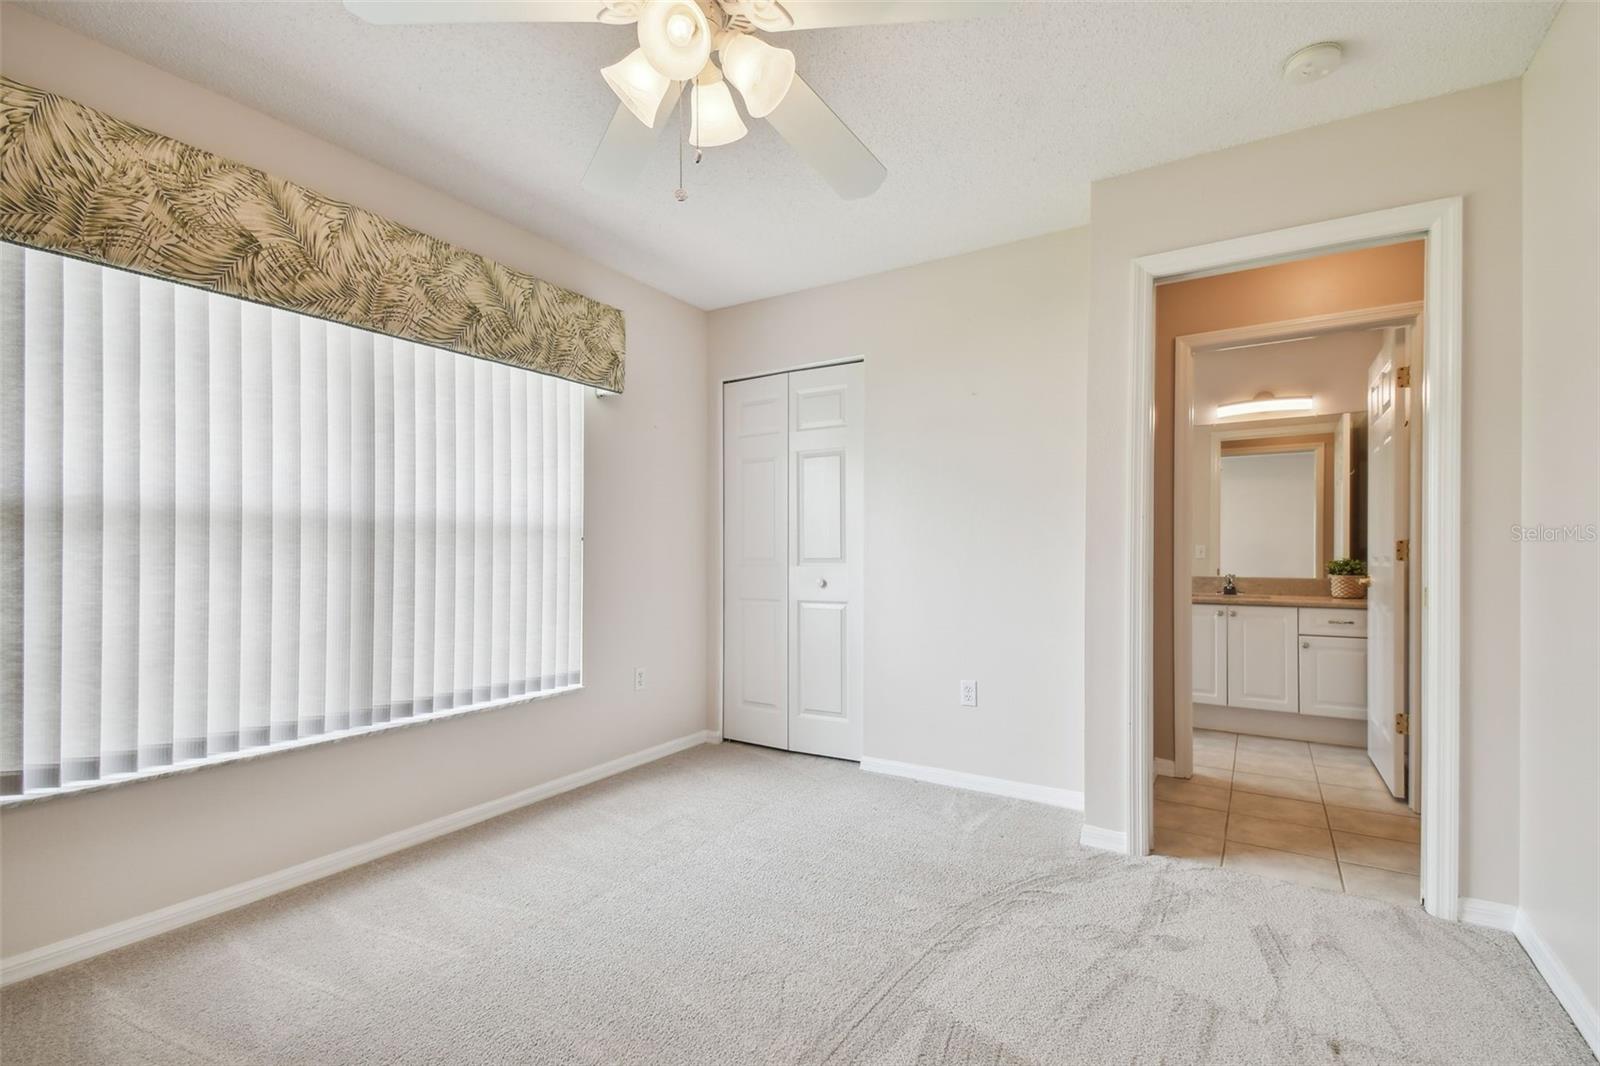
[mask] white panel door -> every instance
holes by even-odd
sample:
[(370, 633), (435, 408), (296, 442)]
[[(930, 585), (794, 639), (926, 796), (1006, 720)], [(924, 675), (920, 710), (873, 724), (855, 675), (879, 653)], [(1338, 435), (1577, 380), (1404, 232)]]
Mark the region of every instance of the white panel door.
[(1393, 796), (1405, 798), (1407, 746), (1403, 735), (1396, 730), (1396, 719), (1406, 708), (1406, 637), (1407, 565), (1397, 550), (1398, 542), (1406, 538), (1409, 521), (1409, 438), (1396, 376), (1406, 352), (1392, 330), (1382, 350), (1368, 369), (1368, 408), (1367, 531), (1368, 570), (1371, 583), (1368, 592), (1368, 754)]
[(863, 570), (863, 365), (857, 363), (789, 373), (788, 377), (789, 419), (789, 746), (791, 750), (848, 759), (861, 758), (863, 676), (862, 580)]
[(1228, 608), (1228, 706), (1294, 713), (1299, 710), (1298, 661), (1298, 612), (1293, 608), (1242, 606)]
[(1300, 713), (1361, 720), (1367, 717), (1367, 641), (1361, 638), (1343, 637), (1301, 636), (1299, 662)]
[(1191, 658), (1192, 702), (1196, 704), (1226, 705), (1228, 700), (1227, 683), (1227, 628), (1225, 607), (1195, 603), (1191, 608)]
[(783, 375), (729, 383), (724, 386), (724, 574), (723, 733), (729, 739), (786, 749), (789, 741), (788, 482), (788, 386)]

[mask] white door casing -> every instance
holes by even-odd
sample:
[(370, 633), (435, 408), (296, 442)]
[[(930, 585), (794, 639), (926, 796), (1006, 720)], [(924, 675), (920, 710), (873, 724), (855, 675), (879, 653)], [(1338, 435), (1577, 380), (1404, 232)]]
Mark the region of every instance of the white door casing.
[(1298, 614), (1295, 608), (1241, 606), (1228, 608), (1228, 650), (1227, 705), (1296, 714), (1299, 707), (1298, 665)]
[(1225, 607), (1205, 604), (1192, 604), (1191, 609), (1191, 674), (1192, 702), (1196, 704), (1226, 705), (1228, 697), (1227, 688), (1228, 657), (1227, 646), (1227, 616)]
[(788, 387), (784, 376), (732, 381), (724, 386), (724, 582), (723, 731), (725, 738), (781, 748), (788, 747), (788, 533)]
[(793, 751), (859, 760), (862, 748), (863, 652), (862, 596), (864, 527), (863, 445), (864, 393), (863, 364), (858, 362), (789, 373), (787, 380), (789, 415), (788, 453), (789, 637), (788, 747)]
[(1121, 659), (1126, 682), (1116, 708), (1125, 725), (1123, 805), (1109, 798), (1102, 825), (1086, 822), (1081, 837), (1085, 845), (1148, 854), (1153, 834), (1155, 764), (1150, 750), (1154, 729), (1153, 680), (1154, 485), (1156, 361), (1155, 289), (1159, 280), (1230, 270), (1365, 244), (1425, 237), (1424, 298), (1420, 314), (1414, 412), (1422, 439), (1417, 469), (1421, 484), (1414, 532), (1421, 577), (1416, 602), (1420, 624), (1417, 722), (1424, 773), (1420, 774), (1422, 842), (1421, 885), (1424, 905), (1432, 916), (1452, 922), (1460, 917), (1462, 737), (1461, 678), (1462, 520), (1462, 319), (1464, 279), (1463, 198), (1456, 196), (1362, 213), (1140, 256), (1130, 263), (1129, 332), (1124, 350), (1130, 416), (1123, 435), (1126, 512), (1103, 516), (1130, 544), (1123, 576), (1128, 605), (1123, 634), (1127, 654)]
[(1391, 329), (1368, 371), (1367, 406), (1368, 425), (1367, 510), (1368, 589), (1368, 754), (1393, 796), (1405, 798), (1407, 749), (1403, 734), (1396, 729), (1397, 716), (1405, 713), (1407, 688), (1406, 635), (1407, 562), (1398, 553), (1398, 543), (1406, 539), (1410, 508), (1409, 477), (1410, 448), (1398, 372), (1405, 364), (1406, 346), (1399, 331)]

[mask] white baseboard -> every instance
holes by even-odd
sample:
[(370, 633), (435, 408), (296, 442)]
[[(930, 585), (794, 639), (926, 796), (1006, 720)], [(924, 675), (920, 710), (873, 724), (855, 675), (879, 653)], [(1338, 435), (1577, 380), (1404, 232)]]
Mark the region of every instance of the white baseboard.
[(1010, 798), (1025, 800), (1081, 812), (1083, 808), (1083, 794), (1077, 791), (973, 774), (940, 768), (864, 756), (859, 764), (864, 771), (902, 777)]
[(1536, 967), (1568, 1014), (1596, 1057), (1600, 1059), (1600, 1009), (1589, 1000), (1574, 978), (1537, 932), (1526, 912), (1518, 909), (1513, 932)]
[(1126, 831), (1112, 830), (1085, 824), (1080, 835), (1080, 843), (1085, 847), (1114, 852), (1125, 856), (1128, 852)]
[(575, 773), (260, 877), (0, 960), (0, 986), (11, 984), (180, 927), (363, 864), (404, 849), (718, 738), (717, 733), (705, 729)]
[(1462, 897), (1460, 901), (1460, 918), (1466, 923), (1513, 933), (1531, 960), (1596, 1056), (1600, 1059), (1600, 1009), (1588, 999), (1570, 973), (1541, 937), (1526, 912), (1512, 905)]
[(1513, 905), (1464, 897), (1458, 900), (1460, 920), (1465, 923), (1508, 932), (1513, 931), (1519, 910)]

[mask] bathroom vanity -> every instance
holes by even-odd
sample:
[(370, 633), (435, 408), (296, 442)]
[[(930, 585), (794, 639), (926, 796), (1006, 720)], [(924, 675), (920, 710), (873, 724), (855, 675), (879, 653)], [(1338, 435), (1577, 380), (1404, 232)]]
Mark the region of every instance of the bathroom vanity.
[(1367, 716), (1367, 615), (1365, 601), (1303, 595), (1194, 594), (1190, 609), (1192, 703), (1293, 714), (1362, 720)]

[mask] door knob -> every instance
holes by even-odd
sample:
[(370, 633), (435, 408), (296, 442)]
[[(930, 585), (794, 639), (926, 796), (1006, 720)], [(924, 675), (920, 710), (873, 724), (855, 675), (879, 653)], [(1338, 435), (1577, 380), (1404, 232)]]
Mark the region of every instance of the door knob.
[(827, 586), (827, 580), (824, 578), (819, 578), (817, 582), (819, 589), (825, 589)]

